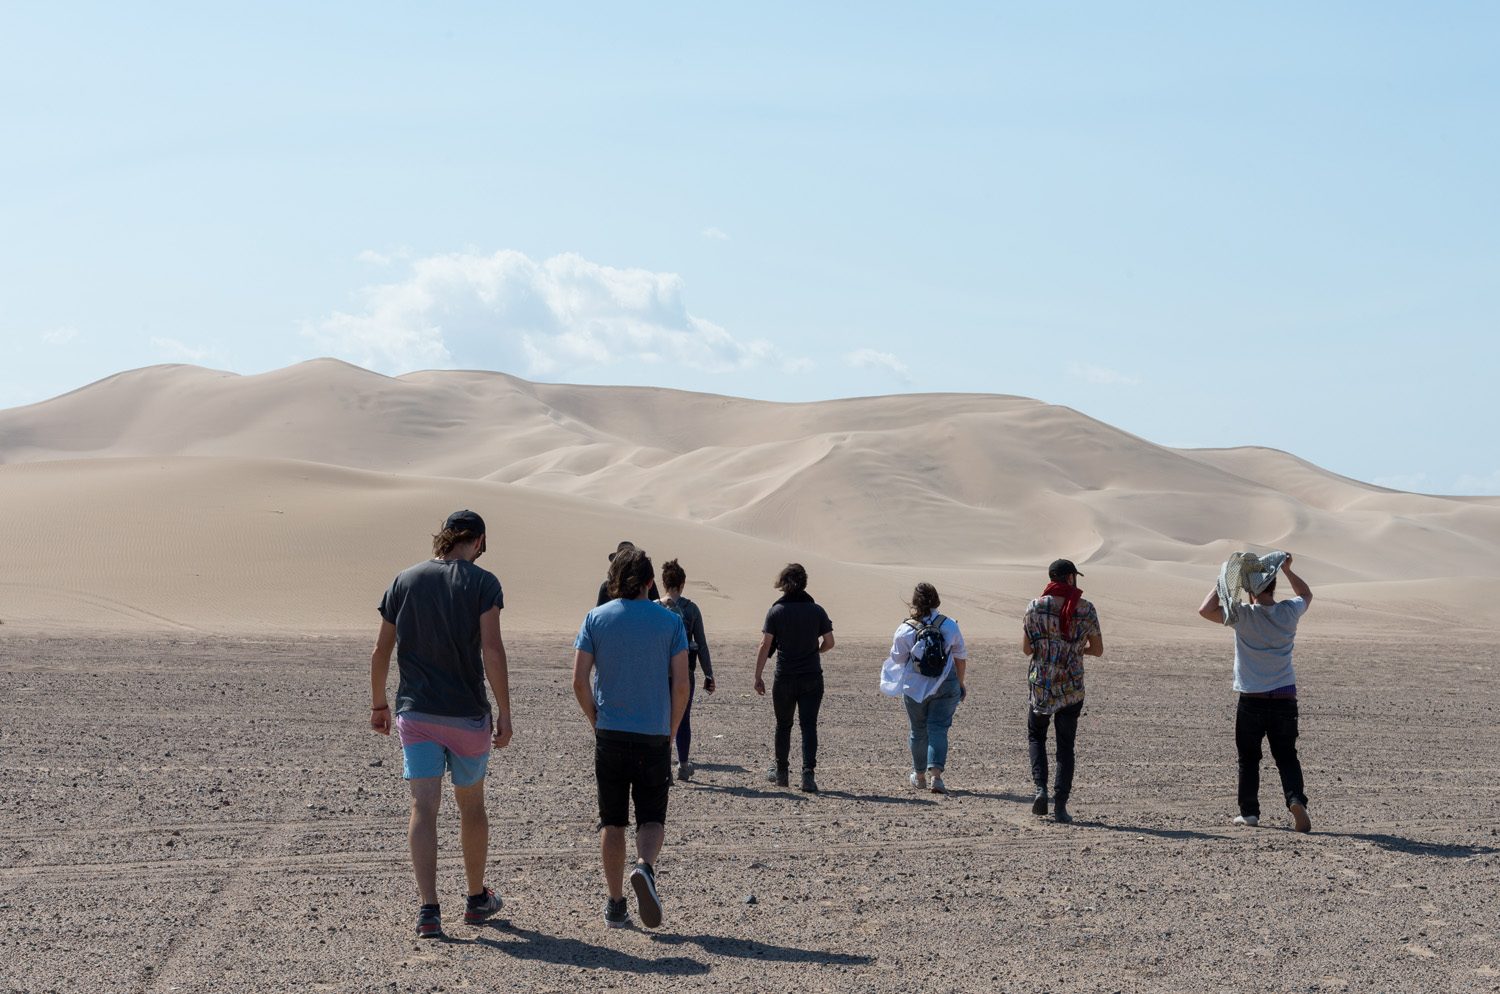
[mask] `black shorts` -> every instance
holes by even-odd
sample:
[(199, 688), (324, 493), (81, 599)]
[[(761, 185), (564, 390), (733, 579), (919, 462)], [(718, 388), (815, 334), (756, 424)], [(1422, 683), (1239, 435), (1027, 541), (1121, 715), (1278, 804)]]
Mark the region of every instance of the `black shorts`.
[(599, 812), (599, 827), (623, 827), (629, 825), (630, 803), (633, 794), (636, 825), (665, 823), (671, 779), (670, 737), (604, 730), (597, 730), (595, 762)]

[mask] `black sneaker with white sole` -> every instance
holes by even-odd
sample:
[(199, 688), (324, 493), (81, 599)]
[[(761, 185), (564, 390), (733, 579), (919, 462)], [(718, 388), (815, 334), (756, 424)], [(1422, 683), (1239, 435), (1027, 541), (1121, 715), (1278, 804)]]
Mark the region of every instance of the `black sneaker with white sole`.
[(435, 904), (420, 906), (416, 929), (417, 937), (423, 939), (438, 939), (444, 937), (441, 923), (440, 906)]
[(650, 928), (660, 927), (662, 920), (662, 906), (656, 888), (653, 869), (649, 864), (637, 863), (630, 873), (630, 882), (637, 898), (638, 912), (643, 924)]
[(631, 925), (626, 898), (622, 897), (618, 899), (607, 899), (604, 915), (605, 925), (612, 928), (623, 928)]

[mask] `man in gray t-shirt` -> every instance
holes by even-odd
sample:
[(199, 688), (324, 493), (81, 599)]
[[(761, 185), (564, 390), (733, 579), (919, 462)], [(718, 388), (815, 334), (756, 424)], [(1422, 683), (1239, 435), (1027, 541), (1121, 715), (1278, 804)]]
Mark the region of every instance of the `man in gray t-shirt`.
[[(1239, 772), (1237, 825), (1257, 826), (1260, 814), (1258, 789), (1262, 739), (1267, 740), (1279, 773), (1288, 810), (1299, 833), (1311, 831), (1302, 771), (1296, 749), (1298, 718), (1296, 678), (1292, 659), (1296, 628), (1313, 597), (1310, 587), (1291, 569), (1292, 555), (1274, 552), (1261, 572), (1247, 574), (1245, 585), (1250, 602), (1230, 612), (1222, 602), (1217, 584), (1201, 604), (1198, 614), (1210, 622), (1235, 628), (1234, 688), (1238, 693), (1235, 734)], [(1276, 560), (1297, 596), (1279, 602), (1275, 600), (1276, 578)]]

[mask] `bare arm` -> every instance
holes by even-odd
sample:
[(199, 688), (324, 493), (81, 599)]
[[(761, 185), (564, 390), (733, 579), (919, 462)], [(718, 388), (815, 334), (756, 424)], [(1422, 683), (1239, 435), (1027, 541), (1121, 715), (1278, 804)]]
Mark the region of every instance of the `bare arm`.
[(685, 649), (672, 656), (670, 664), (671, 709), (671, 734), (675, 738), (680, 723), (688, 707), (691, 689), (691, 678), (688, 667), (688, 653)]
[(763, 633), (763, 638), (758, 650), (755, 672), (754, 688), (759, 695), (764, 696), (765, 692), (763, 673), (775, 638), (769, 633)]
[(1222, 626), (1224, 622), (1224, 617), (1217, 586), (1211, 589), (1198, 610), (1199, 615), (1208, 621)]
[(1306, 582), (1291, 570), (1292, 558), (1289, 554), (1282, 564), (1282, 571), (1286, 576), (1292, 587), (1295, 594), (1310, 604), (1313, 594)]
[(821, 654), (830, 651), (835, 645), (835, 638), (831, 631), (820, 636), (818, 651)]
[(1099, 657), (1103, 655), (1104, 650), (1104, 646), (1101, 633), (1089, 634), (1084, 648), (1082, 651), (1084, 655)]
[(1030, 657), (1033, 653), (1033, 643), (1029, 633), (1023, 629), (1022, 639), (1020, 644), (1022, 653)]
[(590, 675), (594, 665), (594, 654), (576, 649), (573, 682), (573, 691), (581, 710), (592, 726), (596, 726), (597, 718), (597, 710), (590, 681)]
[(482, 656), (485, 674), (496, 700), (497, 711), (493, 741), (494, 748), (503, 748), (509, 744), (513, 731), (508, 680), (508, 663), (499, 621), (500, 608), (492, 607), (480, 617), (480, 627)]
[(391, 622), (382, 620), (371, 658), (371, 701), (370, 728), (378, 733), (390, 735), (392, 716), (386, 697), (386, 688), (391, 658), (396, 642), (396, 628)]

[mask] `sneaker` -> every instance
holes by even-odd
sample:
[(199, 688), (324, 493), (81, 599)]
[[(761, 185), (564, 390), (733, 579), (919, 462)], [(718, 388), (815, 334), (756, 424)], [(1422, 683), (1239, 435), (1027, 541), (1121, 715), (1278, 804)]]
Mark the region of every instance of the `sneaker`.
[(468, 896), (464, 918), (466, 924), (476, 925), (482, 923), (501, 910), (503, 903), (500, 897), (489, 887), (485, 887), (481, 894)]
[(419, 911), (416, 927), (416, 936), (421, 939), (439, 939), (444, 937), (441, 922), (439, 905), (422, 905)]
[(1311, 821), (1305, 805), (1301, 803), (1295, 802), (1287, 807), (1292, 816), (1295, 830), (1300, 833), (1309, 833), (1311, 829)]
[(694, 770), (693, 764), (689, 762), (683, 762), (678, 765), (677, 774), (677, 779), (681, 781), (686, 781), (690, 780)]
[(787, 768), (772, 768), (766, 775), (767, 781), (779, 787), (785, 787), (789, 786), (789, 774)]
[(814, 777), (814, 771), (811, 769), (803, 769), (801, 776), (800, 790), (804, 792), (813, 793), (817, 793), (819, 789)]
[(617, 899), (607, 899), (604, 916), (606, 926), (612, 928), (624, 928), (630, 925), (627, 902), (625, 897)]
[(1072, 823), (1073, 819), (1067, 810), (1065, 801), (1059, 798), (1053, 806), (1053, 817), (1056, 822), (1064, 824)]
[(630, 873), (630, 882), (636, 894), (639, 914), (643, 924), (650, 928), (660, 927), (662, 920), (662, 907), (654, 882), (654, 872), (649, 864), (637, 863)]
[(1237, 815), (1233, 820), (1233, 824), (1237, 826), (1248, 827), (1257, 827), (1259, 819), (1257, 815)]
[(930, 790), (936, 794), (947, 794), (946, 785), (940, 773), (936, 773), (932, 776)]
[(1035, 794), (1031, 810), (1033, 814), (1040, 816), (1048, 814), (1049, 796), (1045, 790), (1037, 790)]
[(925, 773), (916, 771), (909, 772), (908, 781), (912, 787), (918, 789), (923, 790), (927, 789), (927, 782)]

